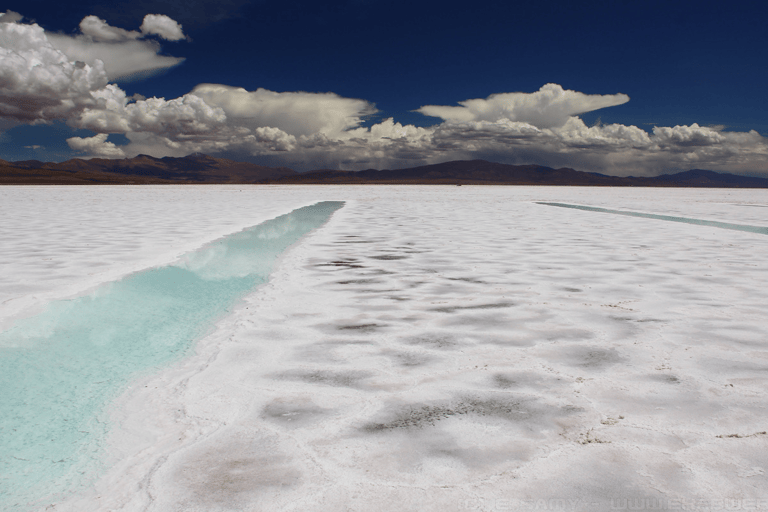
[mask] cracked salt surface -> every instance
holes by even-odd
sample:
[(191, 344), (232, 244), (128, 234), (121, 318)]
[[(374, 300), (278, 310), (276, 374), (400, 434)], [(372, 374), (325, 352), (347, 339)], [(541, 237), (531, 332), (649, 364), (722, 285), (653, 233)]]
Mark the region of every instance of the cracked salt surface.
[[(763, 202), (763, 191), (547, 188), (543, 187), (327, 187), (244, 187), (240, 213), (272, 203), (303, 205), (326, 199), (347, 201), (329, 222), (288, 253), (268, 281), (198, 344), (195, 353), (162, 373), (139, 380), (113, 405), (109, 468), (90, 490), (53, 504), (52, 510), (457, 510), (526, 510), (542, 504), (566, 510), (611, 510), (628, 503), (714, 504), (733, 499), (750, 506), (768, 497), (765, 388), (768, 383), (768, 286), (768, 238), (759, 234), (625, 216), (585, 214), (535, 203), (557, 202), (768, 227), (766, 209), (739, 207)], [(234, 195), (213, 187), (194, 188), (208, 211)], [(122, 241), (102, 250), (106, 267), (130, 260)], [(89, 270), (64, 250), (55, 254), (67, 262), (74, 283)], [(150, 224), (158, 241), (174, 222)], [(40, 199), (65, 192), (43, 188), (30, 191)], [(201, 204), (188, 204), (175, 213), (177, 221)], [(26, 272), (25, 261), (17, 256), (17, 279)], [(58, 294), (53, 278), (45, 293)]]

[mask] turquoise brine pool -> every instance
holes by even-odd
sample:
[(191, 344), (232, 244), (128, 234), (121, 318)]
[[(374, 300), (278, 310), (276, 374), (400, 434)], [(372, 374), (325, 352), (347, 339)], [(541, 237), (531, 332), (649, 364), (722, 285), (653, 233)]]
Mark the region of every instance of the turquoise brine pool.
[(52, 303), (39, 315), (18, 321), (12, 328), (0, 334), (0, 510), (23, 510), (43, 504), (39, 499), (76, 490), (89, 483), (102, 467), (105, 435), (111, 426), (105, 407), (122, 392), (131, 380), (157, 370), (189, 353), (194, 343), (245, 294), (264, 282), (280, 254), (307, 233), (325, 223), (344, 202), (321, 202), (295, 211), (216, 241), (184, 257), (173, 265), (145, 270), (101, 286), (89, 295)]

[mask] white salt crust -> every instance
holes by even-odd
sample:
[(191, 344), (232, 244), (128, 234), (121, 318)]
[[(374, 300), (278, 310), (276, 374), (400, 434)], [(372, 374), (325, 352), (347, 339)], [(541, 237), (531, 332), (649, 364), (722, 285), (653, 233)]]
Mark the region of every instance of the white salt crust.
[(633, 500), (670, 505), (737, 500), (748, 507), (768, 498), (768, 417), (764, 392), (768, 383), (768, 236), (664, 221), (550, 207), (534, 201), (552, 201), (768, 227), (765, 191), (511, 187), (322, 187), (199, 187), (1, 187), (2, 207), (26, 225), (3, 226), (2, 290), (12, 316), (145, 266), (161, 264), (213, 238), (320, 200), (348, 201), (328, 223), (288, 251), (267, 284), (253, 292), (196, 347), (195, 354), (157, 375), (135, 382), (112, 407), (115, 426), (109, 440), (110, 469), (86, 491), (63, 501), (53, 497), (48, 510), (94, 511), (339, 510), (524, 510), (528, 509), (611, 510)]

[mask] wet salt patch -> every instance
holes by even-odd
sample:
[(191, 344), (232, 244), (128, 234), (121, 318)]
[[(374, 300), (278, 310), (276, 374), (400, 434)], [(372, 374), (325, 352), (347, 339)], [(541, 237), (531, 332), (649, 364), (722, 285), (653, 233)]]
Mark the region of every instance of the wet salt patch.
[[(759, 375), (739, 365), (768, 350), (754, 333), (765, 332), (766, 239), (755, 234), (726, 231), (692, 233), (685, 225), (611, 216), (588, 225), (565, 209), (545, 208), (531, 201), (588, 202), (608, 207), (693, 215), (717, 200), (712, 212), (764, 211), (728, 205), (724, 196), (696, 191), (641, 191), (496, 187), (314, 188), (314, 193), (349, 200), (344, 210), (284, 260), (270, 282), (198, 346), (198, 354), (166, 373), (124, 397), (117, 412), (122, 427), (112, 436), (116, 468), (82, 501), (58, 505), (59, 510), (132, 509), (163, 510), (278, 510), (388, 510), (406, 503), (420, 510), (451, 510), (472, 499), (579, 499), (583, 510), (610, 510), (612, 498), (651, 497), (677, 498), (758, 497), (768, 487), (758, 438), (721, 438), (717, 435), (765, 431)], [(476, 411), (451, 416), (417, 428), (367, 433), (363, 426), (391, 421), (407, 410), (447, 410), (469, 399), (484, 403), (508, 403), (522, 397), (529, 411), (541, 413), (536, 421), (518, 421)], [(337, 375), (364, 375), (353, 387), (279, 375)], [(335, 285), (376, 269), (385, 270), (382, 285)], [(407, 240), (416, 252), (401, 260), (370, 260), (404, 244)], [(516, 304), (510, 308), (432, 310), (507, 302)], [(336, 261), (358, 261), (370, 269), (315, 265)], [(337, 327), (367, 324), (385, 325), (365, 334)], [(355, 234), (381, 245), (335, 243)], [(430, 356), (417, 364), (402, 364), (403, 354)], [(759, 193), (738, 190), (739, 200), (757, 202)], [(728, 336), (756, 343), (733, 350)], [(720, 373), (711, 371), (712, 360), (729, 362)], [(605, 356), (586, 367), (591, 351)], [(278, 484), (260, 468), (275, 468)], [(239, 475), (252, 484), (238, 487)], [(232, 487), (220, 477), (232, 474)], [(221, 467), (221, 476), (205, 469)], [(236, 469), (227, 460), (242, 461)]]

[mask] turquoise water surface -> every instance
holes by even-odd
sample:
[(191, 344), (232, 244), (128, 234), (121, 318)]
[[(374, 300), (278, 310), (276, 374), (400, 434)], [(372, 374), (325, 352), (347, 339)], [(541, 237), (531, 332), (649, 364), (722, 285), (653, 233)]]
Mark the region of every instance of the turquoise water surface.
[(312, 230), (322, 225), (344, 202), (322, 202), (295, 211), (216, 241), (186, 256), (174, 265), (144, 270), (100, 287), (89, 295), (52, 303), (39, 315), (18, 321), (12, 328), (0, 334), (0, 510), (23, 510), (46, 503), (40, 498), (74, 491), (89, 483), (102, 470), (105, 435), (110, 427), (106, 407), (136, 377), (153, 372), (189, 353), (194, 343), (244, 295), (265, 281), (275, 261), (284, 250)]

